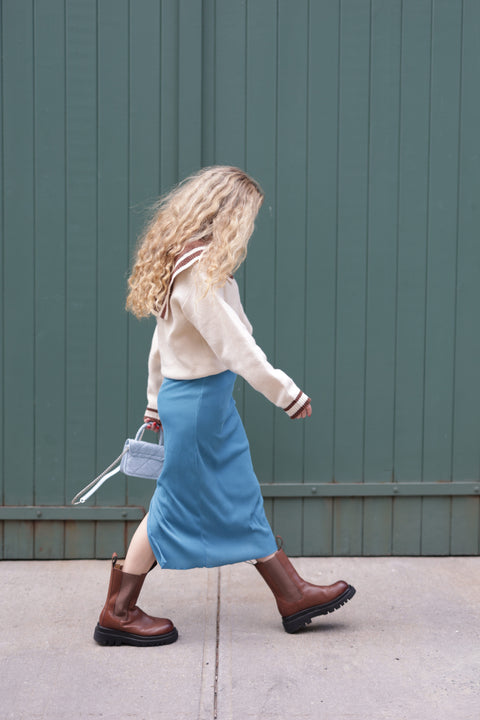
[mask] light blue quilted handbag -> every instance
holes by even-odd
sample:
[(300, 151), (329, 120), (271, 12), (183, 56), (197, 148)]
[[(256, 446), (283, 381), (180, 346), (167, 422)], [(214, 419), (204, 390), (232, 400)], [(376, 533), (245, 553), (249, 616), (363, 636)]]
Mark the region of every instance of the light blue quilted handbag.
[(129, 476), (157, 480), (163, 468), (164, 460), (163, 428), (159, 430), (159, 444), (142, 441), (143, 434), (147, 426), (146, 422), (139, 429), (134, 439), (126, 439), (124, 448), (120, 456), (96, 478), (79, 492), (70, 503), (75, 505), (83, 503), (100, 488), (103, 483), (118, 472), (122, 472)]

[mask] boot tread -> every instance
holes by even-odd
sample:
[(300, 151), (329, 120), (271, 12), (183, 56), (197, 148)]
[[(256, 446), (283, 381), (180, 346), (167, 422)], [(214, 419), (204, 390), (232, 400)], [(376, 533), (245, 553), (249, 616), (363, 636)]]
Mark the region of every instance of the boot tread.
[(343, 606), (349, 600), (355, 595), (356, 591), (354, 587), (349, 585), (345, 591), (336, 598), (327, 603), (307, 608), (296, 613), (282, 618), (284, 629), (289, 633), (295, 633), (306, 625), (311, 623), (312, 618), (317, 616), (331, 613)]
[(104, 627), (97, 623), (94, 633), (94, 640), (101, 645), (106, 646), (133, 645), (131, 646), (155, 646), (173, 643), (178, 639), (178, 632), (175, 626), (171, 632), (150, 636), (145, 636)]

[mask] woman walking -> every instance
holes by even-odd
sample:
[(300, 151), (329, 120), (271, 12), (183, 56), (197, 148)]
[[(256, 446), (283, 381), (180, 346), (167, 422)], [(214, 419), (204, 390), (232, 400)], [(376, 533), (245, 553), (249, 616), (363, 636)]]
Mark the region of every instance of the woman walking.
[(334, 611), (352, 597), (356, 589), (341, 580), (329, 586), (316, 586), (302, 580), (277, 544), (264, 513), (262, 496), (252, 465), (248, 441), (231, 393), (237, 373), (293, 419), (304, 419), (312, 414), (311, 400), (283, 371), (273, 368), (253, 338), (251, 326), (243, 309), (233, 274), (243, 261), (264, 194), (258, 184), (244, 172), (228, 165), (204, 168), (163, 197), (140, 242), (129, 284), (127, 307), (137, 318), (155, 314), (157, 321), (149, 356), (148, 405), (144, 419), (152, 429), (164, 428), (165, 463), (147, 514), (134, 535), (122, 567), (114, 554), (107, 599), (95, 631), (95, 640), (104, 645), (158, 645), (174, 642), (179, 635), (171, 620), (149, 616), (135, 605), (147, 573), (157, 563), (163, 568), (211, 567), (256, 559), (255, 567), (273, 592), (286, 632), (295, 632), (316, 616)]

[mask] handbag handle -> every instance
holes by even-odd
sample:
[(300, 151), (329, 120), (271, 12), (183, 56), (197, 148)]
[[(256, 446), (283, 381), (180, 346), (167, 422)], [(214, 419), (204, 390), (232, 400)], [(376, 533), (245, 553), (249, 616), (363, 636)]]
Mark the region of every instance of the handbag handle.
[[(128, 451), (128, 447), (126, 447), (118, 457), (99, 475), (79, 492), (75, 496), (71, 501), (72, 506), (73, 505), (83, 504), (92, 495), (111, 477), (120, 471), (120, 463), (123, 457)], [(141, 440), (143, 436), (145, 429), (147, 429), (147, 423), (144, 423), (138, 430), (135, 437), (135, 440)], [(159, 434), (159, 445), (163, 444), (163, 428), (161, 428)]]
[[(145, 431), (146, 430), (149, 423), (144, 423), (138, 430), (136, 434), (135, 439), (137, 441), (141, 440)], [(163, 444), (163, 438), (164, 436), (163, 431), (163, 427), (161, 426), (159, 431), (159, 435), (158, 444), (161, 445)]]

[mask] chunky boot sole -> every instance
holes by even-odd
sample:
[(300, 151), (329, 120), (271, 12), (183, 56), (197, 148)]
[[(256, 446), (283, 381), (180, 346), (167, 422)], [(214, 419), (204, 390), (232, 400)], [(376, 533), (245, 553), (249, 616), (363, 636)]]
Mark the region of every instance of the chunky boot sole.
[(145, 636), (107, 628), (97, 624), (94, 633), (94, 640), (101, 645), (106, 646), (118, 646), (122, 645), (143, 646), (154, 646), (170, 644), (175, 642), (178, 638), (178, 632), (176, 628), (166, 634), (151, 636)]
[(291, 615), (282, 618), (284, 628), (287, 633), (294, 633), (311, 622), (312, 618), (317, 616), (331, 613), (342, 606), (355, 595), (356, 591), (353, 586), (349, 586), (343, 593), (333, 600), (325, 604), (310, 607)]

